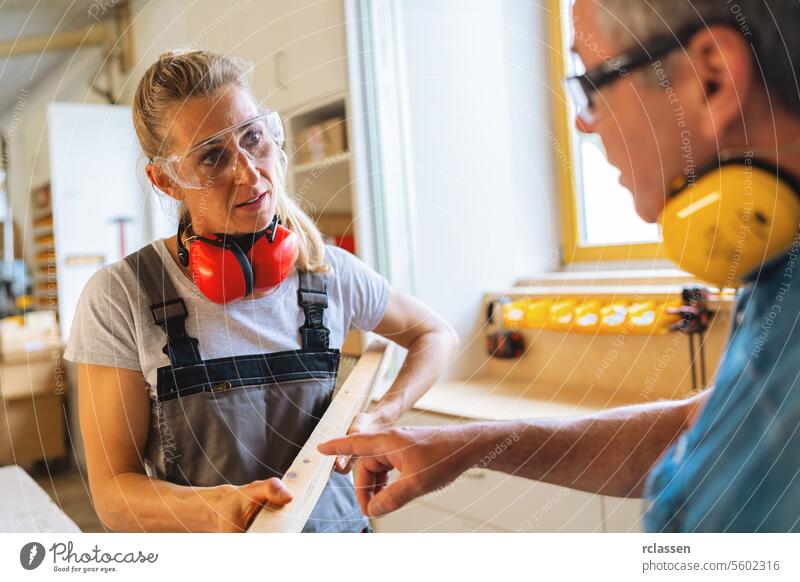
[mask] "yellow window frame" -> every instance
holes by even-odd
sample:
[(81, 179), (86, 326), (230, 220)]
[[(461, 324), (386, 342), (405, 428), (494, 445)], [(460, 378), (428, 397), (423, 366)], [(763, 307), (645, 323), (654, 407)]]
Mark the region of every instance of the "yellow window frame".
[(571, 16), (563, 13), (561, 0), (548, 0), (551, 67), (556, 140), (562, 147), (567, 159), (566, 163), (558, 163), (558, 183), (560, 191), (562, 228), (563, 260), (565, 264), (607, 261), (648, 260), (667, 259), (662, 243), (637, 243), (606, 245), (586, 245), (581, 243), (579, 222), (574, 159), (573, 138), (569, 108), (564, 88), (563, 81), (567, 71), (563, 31), (564, 19)]

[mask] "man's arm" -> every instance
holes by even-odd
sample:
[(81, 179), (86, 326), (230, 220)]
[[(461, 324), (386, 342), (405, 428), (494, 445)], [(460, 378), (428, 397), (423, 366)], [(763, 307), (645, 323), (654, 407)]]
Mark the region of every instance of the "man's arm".
[[(690, 399), (625, 407), (582, 418), (465, 424), (458, 426), (392, 429), (384, 432), (359, 434), (331, 441), (320, 446), (320, 451), (326, 454), (353, 454), (362, 457), (356, 469), (356, 490), (362, 510), (369, 515), (381, 515), (395, 510), (415, 498), (444, 486), (470, 467), (483, 467), (550, 483), (607, 495), (636, 497), (641, 496), (645, 479), (655, 462), (680, 434), (688, 428), (710, 393), (706, 392)], [(400, 471), (399, 479), (387, 486), (388, 472), (395, 468)]]
[(694, 415), (709, 395), (709, 391), (686, 400), (662, 402), (619, 408), (576, 419), (548, 419), (483, 425), (473, 428), (475, 436), (469, 450), (475, 465), (536, 480), (590, 492), (620, 497), (641, 497), (647, 475), (663, 452), (688, 428)]

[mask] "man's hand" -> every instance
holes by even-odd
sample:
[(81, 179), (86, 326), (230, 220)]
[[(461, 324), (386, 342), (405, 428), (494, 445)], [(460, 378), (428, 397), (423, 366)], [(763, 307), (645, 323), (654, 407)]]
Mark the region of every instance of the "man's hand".
[[(356, 495), (363, 513), (369, 516), (379, 516), (396, 510), (415, 498), (445, 486), (472, 465), (469, 446), (472, 441), (469, 431), (461, 427), (417, 427), (413, 428), (394, 428), (380, 432), (356, 434), (320, 444), (319, 449), (323, 454), (353, 455), (359, 457), (355, 473)], [(388, 472), (396, 468), (400, 474), (397, 480), (388, 485)]]
[[(354, 419), (349, 429), (347, 434), (350, 435), (367, 432), (378, 431), (387, 426), (379, 420), (377, 416), (371, 413), (365, 412), (357, 415)], [(345, 474), (351, 471), (353, 462), (356, 458), (346, 455), (338, 456), (334, 464), (334, 471)]]

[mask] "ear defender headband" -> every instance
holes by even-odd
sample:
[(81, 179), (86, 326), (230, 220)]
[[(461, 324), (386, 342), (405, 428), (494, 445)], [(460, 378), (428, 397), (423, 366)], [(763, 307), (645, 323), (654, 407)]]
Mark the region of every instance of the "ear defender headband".
[(189, 269), (195, 285), (210, 300), (221, 305), (240, 300), (256, 292), (264, 292), (274, 289), (282, 283), (293, 269), (299, 254), (299, 241), (297, 235), (280, 224), (276, 216), (264, 231), (235, 236), (219, 233), (207, 237), (196, 235), (188, 237), (191, 242), (187, 250), (181, 236), (190, 228), (189, 222), (181, 219), (178, 229), (178, 255), (180, 263)]
[(768, 163), (751, 159), (736, 159), (716, 163), (699, 174), (693, 184), (684, 179), (677, 183), (659, 219), (662, 229), (663, 241), (669, 256), (680, 268), (719, 288), (734, 287), (753, 276), (761, 266), (785, 254), (792, 246), (797, 236), (800, 223), (800, 187), (792, 178)]

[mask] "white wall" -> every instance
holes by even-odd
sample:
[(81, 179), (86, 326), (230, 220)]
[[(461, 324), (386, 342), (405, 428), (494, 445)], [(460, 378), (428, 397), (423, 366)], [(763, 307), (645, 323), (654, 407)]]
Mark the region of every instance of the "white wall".
[(492, 2), (481, 0), (406, 0), (397, 3), (402, 18), (409, 103), (411, 149), (414, 169), (416, 252), (416, 294), (454, 324), (462, 339), (464, 352), (449, 375), (465, 377), (475, 372), (485, 358), (479, 326), (482, 293), (511, 286), (517, 279), (555, 268), (558, 262), (558, 223), (555, 154), (551, 146), (552, 124), (546, 30), (546, 10), (527, 0)]

